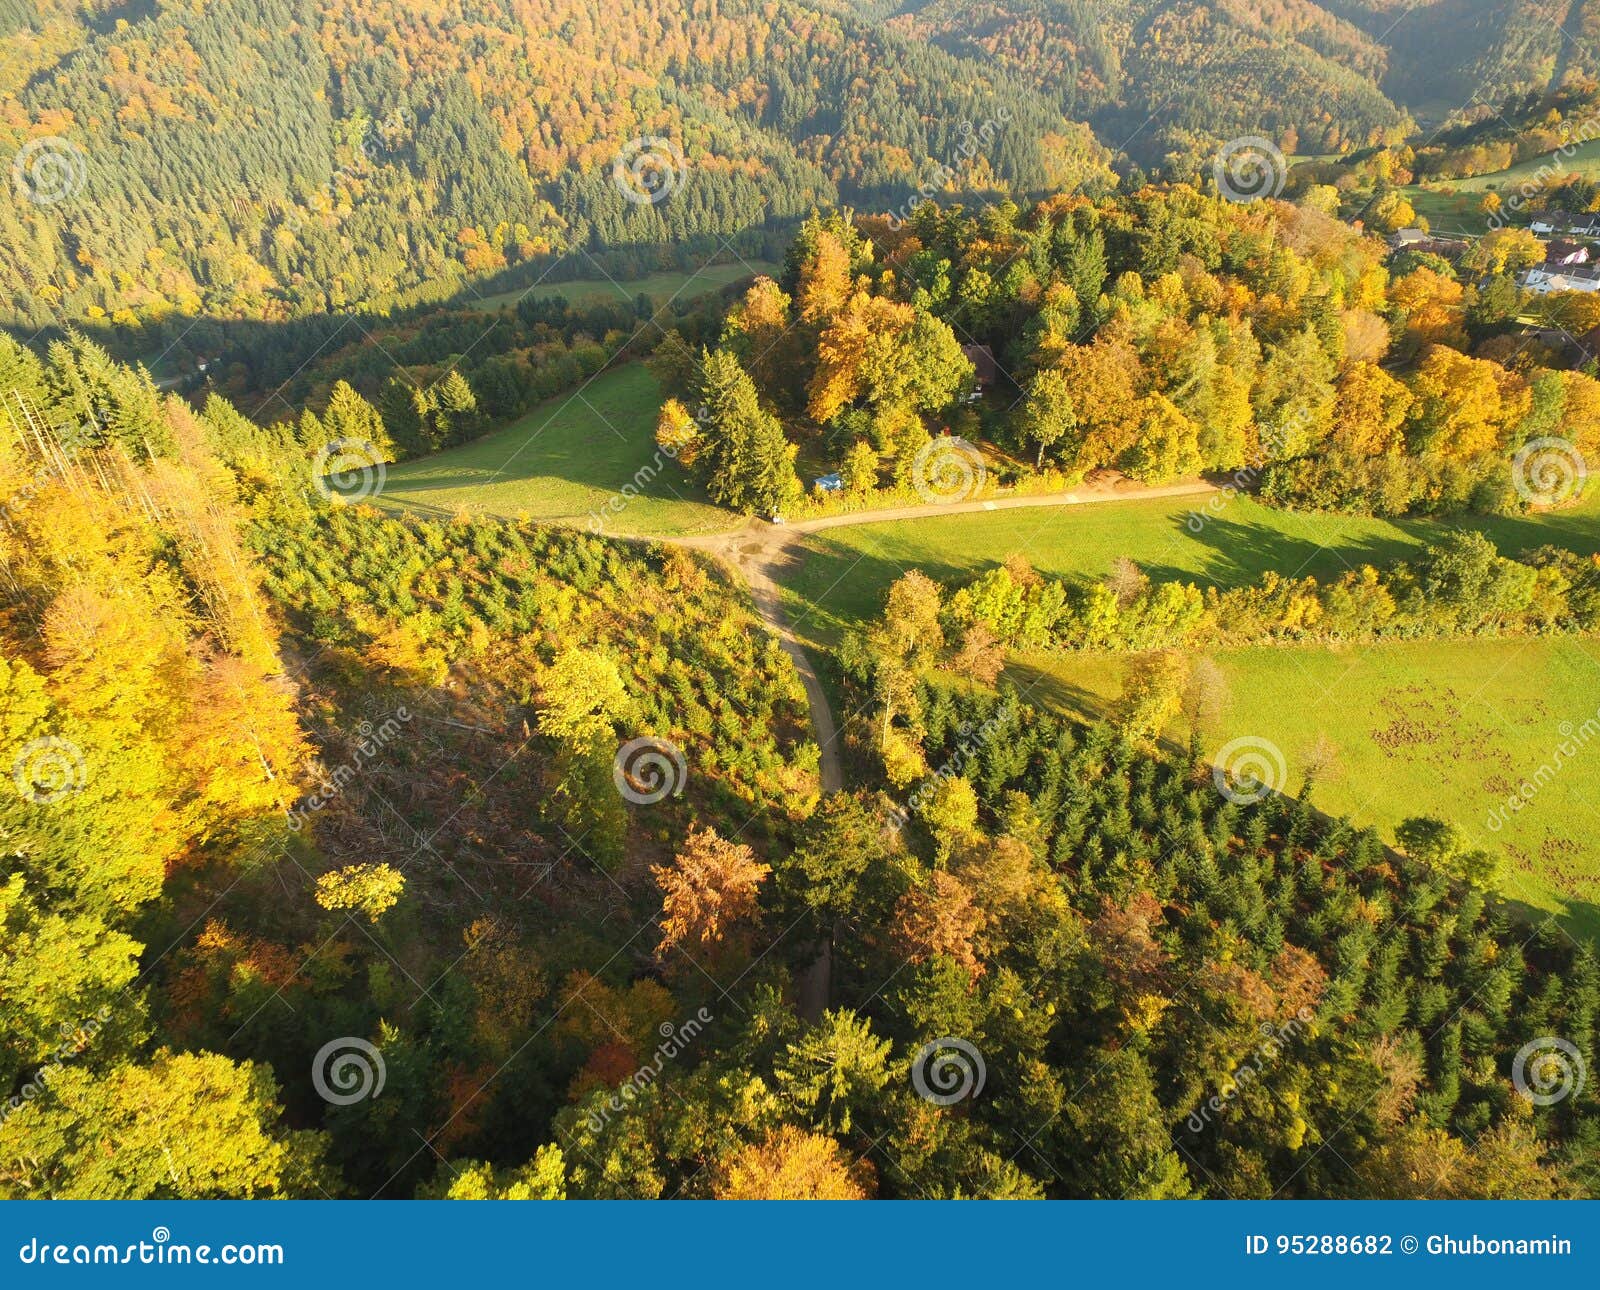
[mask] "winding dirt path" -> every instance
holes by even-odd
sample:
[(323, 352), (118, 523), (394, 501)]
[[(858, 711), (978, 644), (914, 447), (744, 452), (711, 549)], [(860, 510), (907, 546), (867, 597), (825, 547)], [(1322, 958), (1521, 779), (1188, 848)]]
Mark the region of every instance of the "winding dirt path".
[[(1222, 491), (1215, 485), (1201, 480), (1162, 486), (1140, 486), (1117, 480), (1054, 495), (992, 498), (975, 501), (909, 506), (840, 514), (780, 525), (752, 517), (736, 530), (714, 535), (657, 539), (665, 543), (706, 551), (741, 573), (748, 585), (757, 611), (794, 663), (806, 695), (814, 737), (819, 749), (819, 776), (822, 794), (843, 790), (844, 777), (837, 724), (820, 679), (783, 609), (777, 574), (798, 559), (797, 549), (805, 535), (833, 528), (942, 516), (1016, 509), (1084, 505), (1121, 501), (1210, 494)], [(831, 997), (832, 942), (828, 943), (797, 984), (798, 1010), (810, 1021), (819, 1021)]]
[(841, 790), (844, 780), (835, 719), (816, 671), (794, 631), (782, 606), (777, 575), (798, 558), (796, 549), (805, 535), (835, 528), (943, 516), (1020, 509), (1100, 504), (1109, 502), (1213, 494), (1222, 490), (1205, 480), (1147, 487), (1120, 480), (1091, 484), (1061, 494), (1009, 497), (889, 508), (845, 513), (778, 525), (753, 516), (737, 529), (719, 534), (658, 540), (676, 545), (707, 551), (744, 575), (759, 613), (797, 667), (807, 696), (814, 736), (820, 750), (819, 773), (824, 794)]

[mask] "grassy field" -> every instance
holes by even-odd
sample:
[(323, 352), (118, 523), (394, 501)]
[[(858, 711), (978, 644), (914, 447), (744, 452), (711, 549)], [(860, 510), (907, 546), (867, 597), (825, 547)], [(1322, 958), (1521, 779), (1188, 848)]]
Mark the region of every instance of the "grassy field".
[[(630, 364), (600, 375), (582, 389), (550, 400), (508, 427), (459, 448), (390, 468), (379, 502), (435, 514), (453, 514), (460, 511), (561, 522), (587, 527), (597, 514), (606, 533), (674, 535), (714, 531), (735, 524), (734, 516), (709, 504), (674, 462), (659, 460), (653, 437), (659, 398), (655, 380), (641, 364)], [(639, 494), (624, 503), (619, 491), (632, 483)]]
[[(1253, 581), (1270, 569), (1289, 575), (1334, 575), (1362, 562), (1381, 564), (1402, 557), (1442, 529), (1438, 521), (1396, 521), (1287, 512), (1236, 497), (1194, 533), (1185, 522), (1206, 499), (1192, 497), (976, 513), (830, 530), (807, 536), (800, 559), (784, 577), (791, 613), (804, 636), (829, 644), (842, 628), (877, 614), (888, 585), (909, 568), (919, 568), (940, 581), (970, 576), (1018, 551), (1045, 575), (1091, 579), (1105, 574), (1118, 556), (1134, 558), (1154, 580), (1184, 579), (1227, 587)], [(1475, 518), (1475, 522), (1508, 554), (1552, 541), (1586, 553), (1600, 551), (1600, 489), (1581, 506), (1558, 513), (1518, 519)]]
[[(1590, 742), (1573, 757), (1561, 758), (1556, 748), (1600, 708), (1600, 642), (1586, 639), (1543, 640), (1398, 643), (1344, 650), (1262, 648), (1219, 653), (1214, 658), (1228, 681), (1221, 717), (1207, 742), (1213, 754), (1226, 741), (1245, 736), (1268, 740), (1281, 750), (1290, 773), (1288, 791), (1299, 792), (1307, 750), (1321, 737), (1332, 743), (1334, 762), (1313, 791), (1321, 809), (1375, 826), (1392, 843), (1394, 826), (1408, 816), (1428, 814), (1451, 821), (1476, 845), (1506, 855), (1504, 894), (1536, 909), (1565, 913), (1575, 931), (1600, 937), (1600, 793), (1596, 789), (1600, 742)], [(1102, 656), (1018, 658), (1008, 673), (1033, 702), (1092, 718), (1118, 693), (1126, 659)], [(1525, 780), (1545, 783), (1520, 812), (1496, 812)]]
[(526, 296), (560, 297), (573, 304), (613, 301), (631, 302), (641, 294), (649, 296), (658, 307), (670, 299), (687, 300), (759, 274), (776, 274), (780, 266), (763, 261), (735, 262), (728, 264), (712, 264), (691, 272), (678, 270), (653, 274), (641, 279), (614, 282), (603, 277), (537, 285), (484, 296), (479, 303), (489, 309), (515, 305)]
[(1516, 190), (1521, 183), (1534, 181), (1542, 168), (1552, 168), (1546, 173), (1578, 173), (1593, 178), (1600, 175), (1600, 140), (1589, 140), (1576, 147), (1569, 158), (1553, 154), (1532, 158), (1504, 170), (1461, 180), (1439, 181), (1430, 185), (1434, 192), (1417, 184), (1401, 190), (1420, 217), (1425, 217), (1435, 232), (1482, 233), (1487, 227), (1487, 220), (1480, 208), (1484, 193), (1493, 190), (1505, 195)]

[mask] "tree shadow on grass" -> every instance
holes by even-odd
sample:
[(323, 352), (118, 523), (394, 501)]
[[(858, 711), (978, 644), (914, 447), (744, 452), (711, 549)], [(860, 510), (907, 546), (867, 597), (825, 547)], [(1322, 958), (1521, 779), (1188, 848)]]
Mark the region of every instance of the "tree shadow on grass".
[(1021, 659), (1013, 658), (1007, 662), (1005, 675), (1029, 704), (1048, 708), (1090, 724), (1104, 717), (1107, 701), (1105, 697), (1084, 686), (1078, 685), (1054, 671), (1045, 670)]
[[(1574, 940), (1590, 942), (1600, 949), (1600, 905), (1587, 901), (1562, 899), (1563, 911), (1555, 916), (1559, 924)], [(1513, 917), (1531, 928), (1537, 928), (1551, 917), (1551, 911), (1508, 897), (1504, 903)]]
[(1221, 514), (1206, 516), (1173, 516), (1173, 527), (1179, 539), (1194, 542), (1207, 550), (1200, 579), (1221, 586), (1236, 586), (1254, 582), (1270, 570), (1286, 576), (1334, 576), (1362, 564), (1387, 565), (1413, 551), (1415, 546), (1397, 533), (1394, 538), (1366, 535), (1325, 542), (1286, 533), (1271, 525)]

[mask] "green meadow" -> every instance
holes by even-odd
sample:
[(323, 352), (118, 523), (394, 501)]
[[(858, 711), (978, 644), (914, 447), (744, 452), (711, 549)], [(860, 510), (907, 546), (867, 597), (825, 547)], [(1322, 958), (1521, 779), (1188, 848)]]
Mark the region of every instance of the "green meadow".
[[(1433, 815), (1453, 822), (1473, 844), (1505, 855), (1503, 893), (1534, 909), (1563, 913), (1575, 930), (1600, 937), (1600, 738), (1578, 743), (1576, 756), (1562, 755), (1560, 745), (1600, 712), (1600, 641), (1576, 638), (1397, 643), (1346, 648), (1255, 648), (1212, 655), (1226, 682), (1219, 716), (1206, 738), (1209, 753), (1236, 738), (1265, 740), (1281, 751), (1289, 776), (1286, 790), (1299, 793), (1312, 749), (1319, 746), (1332, 757), (1313, 788), (1312, 800), (1323, 810), (1376, 828), (1392, 844), (1395, 825), (1410, 816)], [(1028, 656), (1017, 659), (1007, 673), (1031, 702), (1091, 720), (1120, 692), (1125, 656)], [(1505, 807), (1524, 781), (1540, 786), (1520, 810)], [(1186, 741), (1186, 731), (1175, 725), (1169, 737)]]
[[(791, 610), (805, 634), (824, 644), (836, 639), (840, 631), (877, 614), (889, 585), (907, 569), (918, 568), (941, 581), (962, 580), (1018, 552), (1047, 576), (1084, 580), (1103, 576), (1119, 556), (1133, 558), (1154, 581), (1181, 579), (1221, 586), (1246, 584), (1272, 569), (1287, 575), (1333, 576), (1360, 563), (1382, 564), (1405, 556), (1447, 527), (1442, 521), (1381, 519), (1291, 512), (1264, 506), (1248, 498), (1182, 497), (963, 514), (833, 529), (807, 536), (784, 579)], [(1517, 518), (1473, 517), (1471, 521), (1509, 554), (1552, 542), (1585, 552), (1600, 552), (1600, 489), (1580, 506), (1557, 512)], [(1205, 517), (1197, 532), (1192, 521), (1198, 510)]]
[(631, 280), (617, 280), (601, 277), (538, 284), (484, 296), (477, 302), (482, 308), (491, 309), (515, 305), (525, 297), (559, 297), (574, 305), (614, 302), (632, 303), (639, 295), (646, 295), (658, 308), (671, 299), (686, 300), (761, 274), (776, 274), (782, 267), (765, 261), (736, 261), (731, 263), (708, 265), (693, 271), (666, 271)]
[[(598, 375), (582, 387), (545, 402), (509, 426), (461, 447), (390, 467), (379, 503), (434, 514), (478, 513), (586, 526), (598, 515), (604, 532), (621, 535), (680, 535), (713, 531), (733, 525), (737, 518), (710, 504), (676, 464), (658, 457), (653, 432), (659, 403), (656, 381), (641, 364), (628, 364)], [(621, 490), (632, 487), (638, 494), (625, 500)]]

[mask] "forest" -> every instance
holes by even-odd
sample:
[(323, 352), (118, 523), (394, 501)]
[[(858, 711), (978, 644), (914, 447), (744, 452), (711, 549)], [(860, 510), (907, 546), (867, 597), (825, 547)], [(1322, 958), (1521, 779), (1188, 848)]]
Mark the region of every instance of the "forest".
[[(641, 246), (666, 257), (695, 240), (717, 241), (846, 197), (907, 192), (956, 151), (963, 124), (1007, 118), (1006, 139), (962, 178), (972, 192), (1109, 178), (1104, 148), (1013, 77), (880, 32), (833, 11), (740, 0), (716, 9), (650, 0), (623, 6), (535, 0), (425, 6), (397, 0), (334, 6), (326, 0), (225, 0), (196, 14), (174, 5), (102, 32), (65, 4), (16, 11), (0, 34), (18, 53), (8, 65), (0, 141), (10, 151), (41, 130), (83, 166), (71, 199), (0, 206), (6, 323), (158, 327), (171, 316), (279, 321), (404, 299), (405, 293), (584, 251)], [(613, 167), (631, 139), (672, 172), (673, 201), (630, 201), (613, 181)]]
[[(997, 487), (1068, 488), (1107, 468), (1152, 485), (1214, 471), (1278, 504), (1359, 514), (1511, 513), (1573, 497), (1584, 461), (1600, 451), (1600, 381), (1524, 330), (1529, 309), (1576, 335), (1600, 323), (1595, 297), (1570, 290), (1532, 300), (1515, 276), (1544, 253), (1525, 228), (1493, 230), (1455, 264), (1431, 253), (1399, 253), (1338, 220), (1335, 189), (1312, 184), (1293, 202), (1234, 203), (1184, 185), (1148, 186), (1097, 201), (1076, 195), (969, 210), (926, 203), (897, 225), (874, 216), (808, 218), (791, 248), (782, 282), (760, 278), (730, 312), (716, 348), (668, 333), (650, 359), (674, 397), (663, 407), (657, 440), (722, 503), (757, 512), (792, 509), (803, 489), (792, 464), (798, 453), (839, 473), (845, 505), (901, 492), (953, 501)], [(993, 354), (1000, 396), (974, 401), (973, 352)]]
[[(1204, 678), (1172, 665), (1171, 645), (1224, 634), (1588, 632), (1597, 612), (1595, 563), (1553, 547), (1515, 559), (1466, 536), (1331, 583), (1278, 578), (1222, 596), (1116, 569), (1090, 596), (1012, 563), (959, 588), (909, 572), (835, 658), (849, 786), (827, 794), (798, 676), (725, 569), (694, 551), (492, 519), (417, 520), (329, 497), (314, 463), (332, 439), (389, 430), (383, 411), (343, 382), (323, 412), (261, 426), (215, 391), (191, 404), (77, 336), (37, 352), (4, 341), (0, 369), (13, 436), (3, 456), (7, 760), (19, 791), (6, 797), (5, 1049), (13, 1094), (0, 1127), (0, 1193), (7, 1196), (858, 1197), (1582, 1196), (1595, 1192), (1595, 1099), (1566, 1056), (1593, 1063), (1600, 974), (1592, 946), (1502, 899), (1497, 860), (1438, 818), (1407, 820), (1399, 848), (1318, 810), (1315, 764), (1292, 793), (1231, 776), (1158, 732), (1205, 723)], [(1301, 446), (1325, 453), (1363, 379), (1395, 408), (1377, 452), (1411, 472), (1432, 455), (1496, 479), (1545, 398), (1578, 407), (1589, 376), (1467, 355), (1480, 288), (1422, 264), (1401, 275), (1307, 200), (1246, 210), (1180, 187), (969, 214), (924, 206), (903, 227), (830, 213), (805, 222), (779, 282), (758, 280), (699, 349), (670, 333), (652, 356), (664, 383), (708, 410), (661, 426), (732, 507), (794, 487), (795, 435), (867, 445), (874, 478), (952, 408), (990, 422), (986, 446), (1072, 473), (1153, 450), (1149, 431), (1122, 445), (1072, 403), (1058, 438), (957, 400), (972, 374), (954, 328), (992, 341), (1038, 401), (1055, 371), (1159, 401), (1171, 453), (1151, 473), (1250, 459), (1266, 424), (1303, 426)], [(1138, 654), (1124, 698), (1102, 722), (1083, 725), (1029, 704), (998, 674), (997, 651), (1017, 642)], [(1235, 438), (1200, 441), (1183, 400), (1233, 398)], [(1140, 387), (1183, 365), (1145, 355), (1211, 354), (1170, 396)], [(1427, 387), (1430, 362), (1488, 376)], [(1407, 358), (1395, 377), (1374, 362), (1389, 346)]]
[[(1335, 751), (1218, 742), (1221, 652), (1593, 643), (1600, 624), (1600, 542), (1584, 543), (1600, 446), (1597, 294), (1524, 288), (1547, 248), (1515, 220), (1454, 247), (1386, 240), (1418, 225), (1415, 184), (1492, 173), (1560, 148), (1598, 101), (1586, 58), (1549, 28), (1593, 29), (1593, 2), (1429, 0), (1400, 23), (1389, 0), (929, 0), (206, 0), (0, 0), (0, 152), (15, 158), (0, 243), (0, 1199), (1600, 1199), (1600, 967), (1571, 857), (1540, 854), (1563, 907), (1522, 901), (1476, 822), (1416, 808), (1384, 829), (1330, 807)], [(1247, 541), (1232, 505), (1292, 519), (1394, 521), (1393, 541), (1304, 553), (1266, 532), (1226, 580), (1203, 552), (1062, 573), (1009, 548), (960, 567), (849, 557), (866, 610), (818, 627), (788, 578), (810, 526), (1008, 506), (1147, 501), (1190, 488), (1157, 540)], [(525, 486), (585, 455), (628, 463), (588, 516), (466, 503), (575, 405), (605, 447), (552, 435)], [(1116, 697), (1093, 712), (1022, 679), (1017, 658), (1114, 664)], [(1241, 200), (1213, 160), (1242, 133), (1280, 154), (1274, 190)], [(643, 477), (714, 524), (610, 531)], [(1575, 779), (1600, 732), (1598, 707), (1540, 715)], [(1600, 193), (1580, 176), (1540, 192), (1538, 209), (1588, 211)], [(410, 505), (396, 477), (437, 462), (439, 505)], [(502, 463), (463, 468), (459, 450), (524, 434)], [(632, 438), (608, 422), (596, 382), (617, 379)]]
[[(793, 224), (815, 207), (842, 201), (889, 210), (930, 184), (945, 197), (1105, 189), (1121, 171), (1193, 177), (1224, 139), (1263, 134), (1286, 153), (1328, 154), (1404, 144), (1441, 105), (1481, 124), (1516, 99), (1600, 71), (1558, 40), (1551, 0), (1516, 0), (1489, 22), (1466, 0), (1433, 0), (1399, 23), (1382, 3), (1055, 3), (810, 5), (791, 0), (739, 0), (714, 6), (675, 0), (498, 0), (484, 5), (452, 0), (223, 0), (195, 10), (163, 0), (138, 9), (10, 0), (0, 12), (0, 149), (37, 145), (68, 182), (44, 201), (0, 204), (1, 326), (102, 329), (134, 357), (179, 347), (187, 366), (216, 357), (196, 320), (276, 324), (359, 308), (379, 313), (421, 298), (436, 303), (498, 274), (529, 282), (576, 256), (615, 251), (670, 263), (686, 251)], [(612, 181), (614, 168), (641, 153), (670, 176), (673, 200), (630, 201)], [(1595, 21), (1586, 2), (1565, 17), (1575, 39)], [(974, 154), (965, 141), (987, 124), (996, 138)]]

